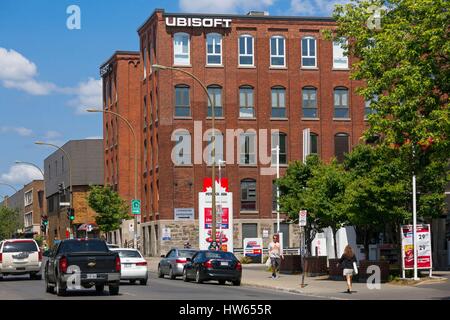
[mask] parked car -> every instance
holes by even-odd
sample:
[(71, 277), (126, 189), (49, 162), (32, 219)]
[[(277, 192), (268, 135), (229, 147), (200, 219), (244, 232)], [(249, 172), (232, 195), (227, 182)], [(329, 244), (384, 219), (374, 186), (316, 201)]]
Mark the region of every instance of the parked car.
[(178, 276), (183, 276), (183, 270), (188, 258), (192, 258), (198, 250), (192, 249), (185, 249), (173, 248), (164, 256), (163, 254), (158, 266), (158, 277), (162, 278), (166, 275), (168, 275), (170, 279), (174, 279)]
[(139, 281), (141, 285), (146, 285), (148, 281), (148, 275), (147, 262), (142, 255), (137, 249), (121, 248), (111, 248), (110, 250), (118, 253), (121, 261), (121, 280), (129, 280), (133, 284), (137, 281)]
[(34, 239), (9, 239), (0, 242), (0, 278), (9, 275), (18, 275), (29, 274), (31, 279), (41, 280), (41, 272), (42, 252)]
[(102, 293), (106, 284), (109, 290), (110, 295), (118, 295), (120, 282), (121, 261), (118, 253), (110, 251), (107, 246), (105, 241), (98, 239), (67, 239), (61, 241), (58, 245), (51, 250), (44, 271), (44, 275), (46, 291), (52, 293), (55, 289), (58, 296), (65, 295), (68, 288), (68, 281), (73, 278), (71, 267), (79, 268), (80, 285), (85, 288), (90, 288), (94, 286), (98, 293)]
[(241, 283), (242, 271), (242, 265), (232, 252), (214, 251), (203, 250), (197, 252), (192, 258), (188, 258), (183, 270), (183, 280), (186, 282), (194, 278), (197, 283), (202, 283), (203, 281), (216, 280), (222, 285), (229, 281), (234, 285), (238, 287)]

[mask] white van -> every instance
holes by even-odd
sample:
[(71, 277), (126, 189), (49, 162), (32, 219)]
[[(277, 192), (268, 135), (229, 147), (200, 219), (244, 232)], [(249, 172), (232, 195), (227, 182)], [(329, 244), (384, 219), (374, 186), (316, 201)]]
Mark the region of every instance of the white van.
[(37, 274), (40, 272), (42, 259), (42, 253), (34, 239), (9, 239), (0, 242), (0, 278), (7, 275), (16, 275), (29, 274), (31, 279), (41, 280), (41, 274)]

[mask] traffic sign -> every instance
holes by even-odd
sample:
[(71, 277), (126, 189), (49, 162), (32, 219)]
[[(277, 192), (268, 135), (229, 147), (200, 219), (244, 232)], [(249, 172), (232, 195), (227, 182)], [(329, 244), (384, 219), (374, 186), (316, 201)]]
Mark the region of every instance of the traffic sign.
[(132, 213), (135, 215), (140, 215), (141, 213), (141, 202), (142, 201), (134, 199), (136, 200), (132, 200)]
[(306, 226), (307, 220), (307, 211), (305, 210), (300, 210), (299, 213), (299, 226)]

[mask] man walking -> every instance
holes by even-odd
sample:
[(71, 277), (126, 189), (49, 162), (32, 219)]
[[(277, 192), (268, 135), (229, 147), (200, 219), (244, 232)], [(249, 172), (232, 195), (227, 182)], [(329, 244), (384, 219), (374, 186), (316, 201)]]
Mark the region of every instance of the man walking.
[(278, 278), (277, 271), (279, 271), (280, 264), (281, 262), (281, 258), (285, 259), (282, 253), (282, 249), (279, 242), (279, 235), (274, 235), (273, 237), (273, 241), (270, 243), (268, 248), (269, 252), (269, 257), (271, 261), (272, 275), (272, 279), (276, 279)]

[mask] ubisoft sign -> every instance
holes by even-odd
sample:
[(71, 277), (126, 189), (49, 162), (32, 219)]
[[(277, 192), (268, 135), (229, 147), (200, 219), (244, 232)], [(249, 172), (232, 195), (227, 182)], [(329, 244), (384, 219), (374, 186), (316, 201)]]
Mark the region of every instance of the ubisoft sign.
[(166, 17), (165, 21), (167, 26), (172, 27), (217, 27), (230, 28), (231, 19), (214, 18), (196, 18), (174, 17)]

